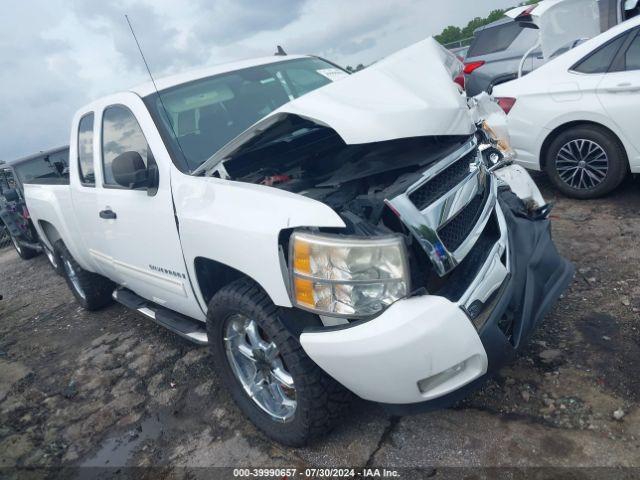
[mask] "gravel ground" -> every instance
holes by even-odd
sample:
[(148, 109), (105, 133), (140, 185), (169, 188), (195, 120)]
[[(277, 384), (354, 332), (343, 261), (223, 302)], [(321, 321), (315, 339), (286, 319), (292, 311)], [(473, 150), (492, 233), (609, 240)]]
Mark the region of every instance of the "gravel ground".
[[(602, 200), (578, 202), (555, 195), (539, 176), (546, 198), (555, 202), (553, 234), (561, 252), (577, 265), (577, 278), (518, 357), (485, 387), (452, 409), (403, 418), (390, 417), (375, 405), (358, 401), (348, 418), (327, 438), (305, 449), (287, 449), (268, 441), (239, 413), (213, 372), (206, 348), (196, 347), (116, 304), (95, 314), (80, 310), (61, 278), (55, 275), (43, 256), (22, 262), (11, 249), (0, 250), (0, 379), (0, 467), (159, 466), (164, 476), (172, 476), (181, 467), (223, 466), (290, 467), (316, 466), (425, 467), (419, 474), (442, 478), (466, 472), (452, 467), (640, 467), (640, 273), (640, 181), (630, 181), (615, 195)], [(605, 479), (607, 470), (585, 468), (580, 475)], [(517, 478), (518, 469), (508, 478)]]

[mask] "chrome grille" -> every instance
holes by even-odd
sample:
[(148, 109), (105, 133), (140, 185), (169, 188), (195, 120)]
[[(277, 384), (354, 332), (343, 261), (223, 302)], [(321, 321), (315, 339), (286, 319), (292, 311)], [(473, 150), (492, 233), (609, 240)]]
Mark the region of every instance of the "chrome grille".
[(426, 252), (439, 275), (443, 276), (449, 272), (464, 259), (480, 236), (496, 204), (496, 185), (483, 163), (474, 136), (459, 149), (440, 161), (424, 172), (421, 179), (409, 188), (407, 192), (387, 201)]
[(472, 151), (449, 166), (436, 175), (428, 182), (424, 184), (410, 194), (409, 198), (419, 210), (424, 209), (465, 179), (470, 173), (470, 166), (475, 159), (475, 152)]
[(489, 189), (485, 188), (483, 192), (476, 195), (472, 201), (466, 206), (451, 220), (446, 224), (438, 229), (438, 235), (445, 247), (452, 252), (456, 251), (470, 234), (483, 212), (483, 208), (488, 198)]

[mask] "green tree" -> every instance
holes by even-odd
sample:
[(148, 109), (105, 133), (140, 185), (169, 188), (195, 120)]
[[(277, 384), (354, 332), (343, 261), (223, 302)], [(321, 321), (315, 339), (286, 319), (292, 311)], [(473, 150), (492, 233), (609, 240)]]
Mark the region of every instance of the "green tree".
[(486, 18), (476, 17), (469, 22), (461, 31), (461, 35), (462, 39), (471, 37), (476, 29), (488, 23)]
[[(455, 26), (447, 26), (440, 34), (435, 36), (435, 39), (442, 44), (446, 45), (452, 43), (472, 37), (474, 31), (478, 28), (498, 20), (503, 17), (505, 10), (499, 9), (491, 11), (487, 17), (477, 17), (468, 22), (466, 26), (462, 28)], [(528, 4), (537, 3), (538, 0), (529, 0)]]
[(448, 26), (438, 35), (435, 36), (435, 39), (442, 44), (446, 44), (454, 42), (459, 40), (463, 38), (462, 33), (460, 28), (455, 26)]

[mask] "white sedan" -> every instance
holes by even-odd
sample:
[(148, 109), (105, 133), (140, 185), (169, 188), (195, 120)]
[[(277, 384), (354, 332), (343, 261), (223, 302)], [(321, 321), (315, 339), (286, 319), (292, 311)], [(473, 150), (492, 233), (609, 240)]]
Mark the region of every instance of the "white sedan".
[(513, 148), (517, 151), (518, 163), (527, 168), (546, 171), (551, 181), (564, 194), (577, 198), (594, 198), (610, 192), (618, 186), (629, 172), (640, 173), (640, 16), (619, 25), (581, 44), (523, 77), (495, 87), (492, 93), (508, 115), (508, 126)]

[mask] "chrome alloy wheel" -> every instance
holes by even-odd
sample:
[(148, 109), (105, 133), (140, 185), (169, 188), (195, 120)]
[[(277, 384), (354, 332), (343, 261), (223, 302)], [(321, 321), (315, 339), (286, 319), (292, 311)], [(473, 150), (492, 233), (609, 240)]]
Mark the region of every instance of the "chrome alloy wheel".
[(555, 162), (558, 175), (562, 181), (571, 187), (577, 189), (589, 189), (594, 188), (601, 184), (606, 178), (609, 168), (609, 159), (604, 149), (594, 141), (585, 139), (575, 139), (568, 142), (560, 148), (556, 156)]
[(46, 246), (42, 247), (47, 258), (53, 268), (56, 269), (58, 268), (58, 265), (56, 257), (53, 252), (49, 250)]
[(247, 394), (256, 404), (274, 420), (285, 423), (293, 419), (297, 405), (295, 388), (292, 376), (286, 369), (277, 346), (273, 341), (265, 340), (256, 322), (240, 314), (235, 314), (228, 318), (225, 328), (224, 344), (227, 357), (233, 372)]
[(66, 273), (74, 289), (78, 294), (81, 298), (86, 299), (86, 295), (81, 286), (80, 287), (80, 282), (76, 271), (73, 266), (67, 258), (63, 258), (63, 265)]
[(22, 247), (16, 239), (11, 234), (10, 236), (11, 240), (17, 252), (21, 255), (22, 255)]

